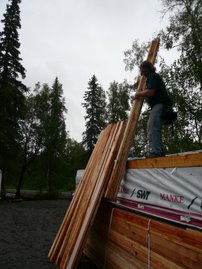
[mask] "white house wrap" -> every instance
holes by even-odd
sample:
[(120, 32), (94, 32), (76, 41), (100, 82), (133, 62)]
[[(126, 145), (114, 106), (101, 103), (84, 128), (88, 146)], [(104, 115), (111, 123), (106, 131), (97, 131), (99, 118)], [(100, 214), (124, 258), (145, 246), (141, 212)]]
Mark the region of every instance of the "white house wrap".
[(179, 167), (175, 168), (159, 168), (137, 169), (127, 169), (117, 197), (117, 203), (145, 213), (182, 223), (202, 229), (202, 167)]

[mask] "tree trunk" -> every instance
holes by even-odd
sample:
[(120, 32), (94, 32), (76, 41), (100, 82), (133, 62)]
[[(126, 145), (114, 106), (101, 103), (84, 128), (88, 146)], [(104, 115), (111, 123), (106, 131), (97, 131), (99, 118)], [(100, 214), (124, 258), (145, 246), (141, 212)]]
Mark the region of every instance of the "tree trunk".
[(24, 175), (26, 171), (28, 165), (26, 164), (24, 165), (23, 165), (21, 170), (19, 179), (18, 184), (16, 191), (16, 198), (20, 198), (21, 197), (21, 193), (19, 192), (21, 192), (21, 188), (24, 177)]
[(1, 193), (0, 193), (3, 200), (5, 197), (6, 192), (5, 189), (5, 180), (4, 176), (5, 178), (4, 174), (4, 170), (1, 170)]

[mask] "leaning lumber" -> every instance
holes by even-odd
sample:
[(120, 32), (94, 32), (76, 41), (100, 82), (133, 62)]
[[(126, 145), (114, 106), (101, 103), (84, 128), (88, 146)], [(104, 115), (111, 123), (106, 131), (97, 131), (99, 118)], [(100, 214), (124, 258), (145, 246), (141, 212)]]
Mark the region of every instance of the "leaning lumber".
[[(87, 183), (84, 190), (85, 191), (85, 195), (83, 195), (82, 200), (81, 202), (77, 204), (79, 206), (75, 209), (74, 213), (75, 212), (74, 216), (71, 218), (71, 222), (66, 233), (59, 255), (59, 257), (58, 261), (57, 261), (61, 268), (65, 268), (69, 258), (70, 258), (75, 244), (78, 236), (81, 229), (81, 227), (87, 208), (95, 187), (96, 183), (98, 177), (104, 161), (105, 161), (105, 157), (110, 141), (110, 135), (109, 137), (108, 135), (104, 137), (107, 138), (103, 146), (103, 154), (102, 154), (98, 157), (99, 158), (94, 160), (94, 165), (89, 167), (89, 172), (90, 176), (86, 182), (88, 182)], [(115, 132), (114, 127), (111, 132), (112, 135)], [(88, 169), (87, 171), (87, 177), (88, 175)]]
[[(72, 254), (69, 260), (68, 265), (68, 266), (64, 268), (73, 268), (73, 267), (78, 261), (82, 253), (81, 248), (83, 251), (83, 248), (88, 231), (93, 221), (102, 197), (103, 197), (106, 186), (108, 182), (107, 180), (109, 177), (113, 164), (114, 158), (117, 152), (117, 146), (123, 133), (123, 128), (121, 127), (125, 125), (122, 121), (121, 123), (117, 124), (115, 130), (114, 135), (113, 133), (112, 138), (108, 140), (109, 145), (104, 159), (103, 165), (101, 170), (93, 192), (83, 219), (82, 220), (81, 228), (78, 232), (78, 236), (75, 238), (75, 242), (74, 242)], [(64, 255), (65, 259), (68, 255)]]
[(95, 159), (99, 158), (102, 151), (102, 145), (106, 142), (108, 137), (107, 136), (111, 129), (111, 125), (109, 125), (105, 131), (106, 132), (102, 131), (100, 135), (96, 144), (95, 149), (91, 155), (86, 168), (86, 172), (83, 178), (80, 182), (76, 189), (74, 196), (72, 200), (61, 225), (58, 231), (54, 241), (52, 245), (48, 255), (50, 262), (54, 263), (56, 260), (65, 236), (67, 228), (69, 225), (71, 221), (72, 217), (75, 212), (76, 208), (78, 205), (80, 200), (83, 195), (85, 189), (86, 179), (89, 175), (90, 171), (90, 167), (92, 167), (95, 160)]
[[(134, 101), (124, 134), (119, 150), (116, 161), (115, 161), (110, 180), (105, 194), (105, 198), (109, 199), (113, 199), (116, 197), (120, 183), (124, 174), (125, 169), (129, 151), (137, 128), (137, 125), (143, 102), (143, 99), (139, 99)], [(153, 40), (151, 44), (147, 59), (149, 62), (154, 63), (158, 50), (160, 41), (158, 37), (157, 39)], [(141, 76), (137, 91), (141, 91), (145, 89), (146, 82), (146, 78), (145, 76)]]
[(54, 242), (49, 252), (49, 260), (63, 269), (68, 268), (75, 268), (80, 258), (87, 235), (92, 223), (98, 207), (106, 189), (108, 181), (118, 150), (118, 146), (121, 141), (126, 123), (124, 122), (119, 122), (118, 124), (114, 124), (109, 126), (102, 132), (101, 139), (99, 139), (92, 154), (93, 156), (89, 161), (82, 180), (77, 188), (73, 199), (57, 234)]
[[(127, 123), (121, 122), (109, 126), (102, 132), (101, 137), (98, 141), (87, 166), (82, 180), (77, 189), (74, 197), (67, 212), (48, 255), (51, 262), (53, 262), (58, 265), (61, 269), (69, 269), (76, 268), (84, 246), (89, 231), (99, 206), (100, 202), (104, 195), (108, 198), (113, 198), (116, 194), (122, 177), (124, 172), (128, 154), (133, 136), (136, 128), (142, 105), (143, 100), (135, 100), (132, 111)], [(153, 63), (155, 59), (159, 44), (159, 39), (157, 39), (152, 42), (148, 57), (148, 60)], [(143, 90), (145, 86), (146, 78), (142, 76), (138, 87), (138, 91)]]

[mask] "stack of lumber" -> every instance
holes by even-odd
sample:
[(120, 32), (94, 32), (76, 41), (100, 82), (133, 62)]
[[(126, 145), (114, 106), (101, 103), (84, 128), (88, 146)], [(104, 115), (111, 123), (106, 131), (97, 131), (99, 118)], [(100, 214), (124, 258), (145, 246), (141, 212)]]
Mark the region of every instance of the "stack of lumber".
[[(125, 209), (121, 209), (118, 205), (108, 204), (102, 203), (99, 209), (87, 241), (84, 252), (99, 268), (110, 269), (122, 269), (129, 268), (146, 269), (150, 268), (161, 269), (185, 269), (202, 269), (202, 235), (201, 231), (186, 228), (182, 226), (178, 226), (165, 221), (165, 222), (150, 218), (130, 211)], [(102, 218), (104, 214), (106, 218)]]
[[(115, 125), (110, 125), (102, 132), (85, 170), (85, 174), (81, 183), (76, 191), (74, 198), (69, 208), (56, 237), (48, 256), (50, 261), (57, 264), (62, 269), (68, 269), (75, 268), (81, 255), (89, 231), (101, 200), (104, 196), (109, 199), (115, 199), (119, 186), (124, 173), (128, 155), (134, 136), (143, 101), (143, 99), (139, 100), (135, 100), (126, 127), (123, 121)], [(152, 41), (147, 59), (149, 62), (154, 63), (159, 45), (159, 38)], [(146, 77), (142, 76), (139, 83), (137, 91), (141, 91), (144, 90), (146, 82)]]
[(49, 260), (57, 265), (62, 269), (69, 268), (75, 268), (82, 254), (84, 243), (101, 200), (104, 194), (108, 181), (118, 150), (119, 145), (123, 135), (125, 127), (125, 122), (120, 122), (117, 124), (108, 125), (106, 129), (102, 131), (97, 142), (94, 150), (88, 163), (83, 177), (76, 190), (75, 194), (62, 223), (51, 248), (49, 252)]

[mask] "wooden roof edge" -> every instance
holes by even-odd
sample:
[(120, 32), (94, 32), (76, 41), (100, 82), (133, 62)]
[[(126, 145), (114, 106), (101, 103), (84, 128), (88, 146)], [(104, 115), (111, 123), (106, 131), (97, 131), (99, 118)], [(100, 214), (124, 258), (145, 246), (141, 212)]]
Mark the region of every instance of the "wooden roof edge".
[(202, 150), (198, 150), (198, 151), (187, 152), (168, 155), (164, 156), (166, 157), (150, 158), (146, 158), (138, 159), (128, 160), (126, 165), (126, 169), (134, 169), (155, 168), (162, 168), (183, 167), (201, 167), (202, 165)]

